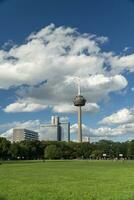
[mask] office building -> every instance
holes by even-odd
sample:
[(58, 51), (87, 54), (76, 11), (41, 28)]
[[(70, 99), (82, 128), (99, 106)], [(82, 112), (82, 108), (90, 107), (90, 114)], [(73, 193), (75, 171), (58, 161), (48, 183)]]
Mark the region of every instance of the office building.
[(70, 141), (70, 123), (68, 122), (60, 122), (60, 121), (59, 117), (55, 116), (52, 116), (51, 118), (51, 122), (52, 123), (48, 124), (41, 125), (40, 130), (40, 132), (42, 136), (42, 140), (51, 141)]
[(17, 128), (13, 129), (13, 141), (16, 142), (22, 141), (25, 140), (38, 140), (39, 138), (38, 137), (38, 133), (37, 132), (22, 128)]

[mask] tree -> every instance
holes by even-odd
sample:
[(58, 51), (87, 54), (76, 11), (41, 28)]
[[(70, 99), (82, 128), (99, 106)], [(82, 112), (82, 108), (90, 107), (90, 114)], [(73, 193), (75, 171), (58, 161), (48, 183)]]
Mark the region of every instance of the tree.
[(82, 143), (78, 143), (76, 147), (77, 147), (77, 157), (85, 159), (89, 159), (90, 158), (91, 150), (91, 146), (89, 142), (84, 142)]
[(16, 159), (21, 158), (21, 151), (19, 142), (15, 143), (15, 141), (11, 146), (10, 150), (11, 152), (12, 159)]
[(47, 159), (60, 159), (62, 154), (61, 149), (55, 145), (51, 144), (53, 145), (48, 145), (45, 149), (44, 153), (44, 157)]
[(6, 159), (10, 158), (10, 149), (11, 143), (5, 138), (0, 137), (0, 159), (6, 160)]
[(128, 143), (128, 149), (127, 154), (128, 158), (133, 159), (134, 159), (134, 140), (132, 140), (132, 141)]
[(95, 159), (99, 159), (103, 157), (103, 155), (104, 151), (97, 149), (95, 150), (93, 150), (91, 156), (91, 158)]

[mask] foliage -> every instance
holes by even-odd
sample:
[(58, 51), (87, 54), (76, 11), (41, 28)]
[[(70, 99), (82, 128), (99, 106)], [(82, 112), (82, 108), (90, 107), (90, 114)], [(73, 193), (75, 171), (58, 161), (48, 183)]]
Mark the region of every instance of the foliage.
[(104, 140), (101, 140), (97, 142), (93, 143), (86, 142), (80, 143), (72, 142), (68, 142), (46, 141), (24, 141), (13, 143), (10, 142), (4, 138), (0, 138), (0, 159), (3, 160), (18, 160), (16, 159), (25, 160), (30, 160), (51, 159), (100, 159), (104, 158), (103, 154), (107, 154), (106, 155), (105, 159), (109, 159), (120, 158), (119, 155), (122, 154), (124, 158), (129, 159), (134, 159), (134, 140), (120, 143), (121, 142), (116, 142)]
[(60, 148), (55, 145), (51, 144), (53, 145), (49, 145), (45, 148), (44, 157), (48, 159), (60, 159), (61, 157), (61, 153), (62, 153)]
[(9, 158), (10, 154), (10, 149), (11, 143), (7, 140), (4, 138), (0, 137), (0, 159), (3, 160), (1, 159), (5, 160)]

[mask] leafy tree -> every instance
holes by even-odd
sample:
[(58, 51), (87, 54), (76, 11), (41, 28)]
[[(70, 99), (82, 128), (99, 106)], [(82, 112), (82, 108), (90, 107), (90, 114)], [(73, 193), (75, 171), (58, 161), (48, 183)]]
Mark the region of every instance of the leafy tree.
[(134, 140), (132, 140), (132, 141), (128, 143), (127, 155), (129, 157), (127, 158), (134, 159)]
[(119, 154), (123, 154), (123, 156), (127, 158), (134, 159), (134, 140), (120, 143), (121, 142), (116, 142), (105, 140), (101, 140), (97, 142), (91, 143), (86, 142), (84, 143), (67, 142), (59, 141), (60, 142), (54, 141), (27, 141), (27, 140), (19, 142), (13, 143), (10, 142), (4, 138), (0, 138), (0, 159), (6, 160), (7, 159), (27, 159), (25, 160), (32, 159), (43, 159), (44, 157), (48, 159), (82, 159), (80, 158), (87, 159), (91, 158), (97, 159), (102, 158), (102, 157), (104, 153), (106, 154), (108, 158), (112, 159), (116, 157), (119, 158)]
[(90, 158), (91, 152), (91, 147), (90, 143), (86, 142), (82, 143), (78, 143), (77, 146), (77, 157), (84, 158), (82, 159), (86, 159)]
[(45, 149), (44, 156), (46, 159), (60, 159), (62, 154), (61, 149), (55, 145), (53, 143), (52, 145), (48, 145)]
[(12, 159), (16, 159), (21, 158), (21, 152), (20, 145), (17, 141), (16, 143), (14, 142), (11, 146), (10, 150), (12, 158)]
[(10, 149), (11, 143), (5, 138), (0, 137), (0, 159), (4, 159), (5, 160), (9, 158), (10, 158)]
[(91, 156), (91, 158), (95, 159), (99, 159), (103, 157), (104, 150), (103, 152), (103, 150), (95, 149), (97, 150), (93, 150)]

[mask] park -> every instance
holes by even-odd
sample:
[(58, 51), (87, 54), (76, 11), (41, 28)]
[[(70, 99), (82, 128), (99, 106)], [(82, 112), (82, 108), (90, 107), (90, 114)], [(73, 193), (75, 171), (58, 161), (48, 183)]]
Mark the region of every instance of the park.
[(84, 143), (48, 141), (24, 141), (12, 143), (4, 138), (0, 138), (0, 200), (54, 200), (128, 200), (134, 200), (134, 162), (133, 158), (134, 152), (134, 141), (118, 142), (103, 140), (93, 143), (86, 142)]
[(134, 200), (134, 19), (134, 0), (66, 0), (0, 0), (0, 200)]
[(0, 165), (0, 200), (61, 200), (134, 200), (134, 161), (130, 161), (126, 160), (125, 161), (119, 160), (115, 161), (111, 160), (66, 160), (67, 161), (59, 160), (49, 160), (45, 161), (15, 161), (5, 162)]

